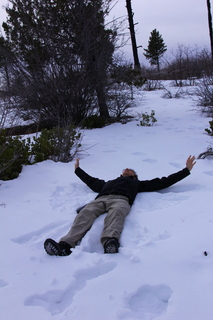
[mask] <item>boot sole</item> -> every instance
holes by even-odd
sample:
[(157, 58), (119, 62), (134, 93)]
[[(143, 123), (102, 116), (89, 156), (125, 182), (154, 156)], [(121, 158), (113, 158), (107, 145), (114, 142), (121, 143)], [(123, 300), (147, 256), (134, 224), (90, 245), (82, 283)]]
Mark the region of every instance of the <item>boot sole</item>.
[(44, 248), (47, 253), (47, 254), (52, 255), (59, 256), (63, 256), (65, 255), (63, 251), (60, 249), (59, 244), (52, 239), (46, 239), (44, 243)]

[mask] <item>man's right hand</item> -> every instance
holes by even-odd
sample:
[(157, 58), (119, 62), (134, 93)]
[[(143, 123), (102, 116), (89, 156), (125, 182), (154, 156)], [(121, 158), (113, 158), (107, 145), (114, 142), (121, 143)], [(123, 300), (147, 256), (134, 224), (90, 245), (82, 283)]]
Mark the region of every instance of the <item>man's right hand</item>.
[(74, 163), (74, 167), (76, 170), (79, 166), (79, 158), (77, 158), (75, 164)]

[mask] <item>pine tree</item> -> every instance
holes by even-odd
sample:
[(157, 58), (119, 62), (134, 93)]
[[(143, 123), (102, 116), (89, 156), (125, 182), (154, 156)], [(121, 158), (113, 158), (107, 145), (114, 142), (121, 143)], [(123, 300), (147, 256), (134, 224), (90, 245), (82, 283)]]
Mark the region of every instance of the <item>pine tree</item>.
[(143, 50), (145, 51), (144, 55), (151, 65), (156, 65), (159, 72), (160, 68), (160, 64), (159, 61), (167, 49), (167, 46), (166, 46), (162, 37), (156, 29), (154, 29), (151, 33), (150, 38), (149, 36), (148, 48)]
[(106, 102), (105, 91), (107, 80), (107, 69), (112, 61), (112, 56), (115, 48), (114, 44), (117, 32), (105, 28), (104, 19), (108, 12), (108, 7), (111, 1), (95, 0), (36, 0), (32, 1), (20, 0), (9, 0), (10, 5), (6, 10), (8, 15), (7, 20), (3, 25), (7, 42), (15, 56), (12, 80), (13, 96), (18, 98), (19, 105), (25, 112), (27, 109), (29, 116), (35, 115), (34, 119), (53, 120), (59, 126), (64, 121), (80, 122), (90, 111), (98, 100), (99, 114), (107, 119), (109, 114)]

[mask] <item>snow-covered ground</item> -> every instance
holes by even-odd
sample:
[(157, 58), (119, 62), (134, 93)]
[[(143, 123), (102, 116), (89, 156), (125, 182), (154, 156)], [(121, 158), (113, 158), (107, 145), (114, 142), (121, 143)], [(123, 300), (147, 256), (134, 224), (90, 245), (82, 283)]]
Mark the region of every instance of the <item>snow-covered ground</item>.
[[(97, 219), (94, 225), (69, 257), (55, 257), (47, 255), (43, 249), (43, 242), (48, 237), (58, 240), (67, 233), (76, 215), (76, 208), (95, 198), (95, 194), (74, 174), (74, 162), (66, 164), (49, 161), (25, 167), (19, 177), (13, 181), (1, 182), (0, 191), (1, 236), (0, 293), (1, 320), (59, 320), (63, 319), (82, 320), (152, 320), (213, 320), (213, 215), (212, 211), (213, 197), (213, 158), (208, 158), (198, 161), (189, 176), (170, 188), (157, 192), (139, 194), (126, 221), (121, 240), (120, 254), (105, 255), (99, 240), (105, 215)], [(132, 111), (136, 114), (154, 111), (158, 122), (152, 127), (137, 126), (137, 120), (124, 124), (113, 124), (104, 128), (84, 131), (83, 149), (88, 151), (82, 153), (80, 163), (82, 168), (91, 175), (108, 180), (119, 176), (123, 168), (130, 167), (136, 170), (141, 180), (166, 176), (183, 168), (189, 154), (197, 156), (204, 151), (213, 140), (203, 131), (209, 127), (209, 118), (200, 116), (191, 97), (176, 99), (163, 99), (161, 90), (152, 92), (145, 92), (137, 97), (137, 107)], [(168, 90), (176, 91), (175, 87)]]

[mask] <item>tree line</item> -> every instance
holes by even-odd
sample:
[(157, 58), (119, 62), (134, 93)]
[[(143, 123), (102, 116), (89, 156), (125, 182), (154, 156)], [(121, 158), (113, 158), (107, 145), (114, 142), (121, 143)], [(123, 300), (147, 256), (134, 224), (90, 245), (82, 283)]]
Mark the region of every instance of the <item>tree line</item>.
[[(9, 5), (6, 9), (7, 17), (3, 24), (4, 36), (0, 36), (0, 71), (2, 80), (0, 94), (1, 104), (17, 111), (23, 119), (36, 123), (43, 123), (45, 127), (64, 126), (71, 124), (79, 124), (90, 115), (95, 114), (109, 122), (113, 115), (119, 118), (124, 113), (129, 104), (128, 98), (122, 89), (124, 84), (129, 87), (133, 85), (141, 86), (146, 82), (145, 78), (163, 77), (168, 78), (183, 76), (195, 76), (195, 72), (201, 76), (205, 61), (200, 56), (196, 64), (194, 57), (184, 48), (178, 47), (179, 52), (173, 61), (163, 60), (163, 56), (167, 49), (162, 36), (156, 28), (151, 32), (147, 49), (144, 49), (144, 55), (156, 69), (148, 69), (140, 66), (138, 57), (135, 52), (136, 61), (135, 67), (116, 56), (116, 50), (119, 38), (119, 26), (114, 23), (106, 25), (105, 20), (110, 11), (113, 0), (36, 0), (32, 1), (20, 0), (9, 0)], [(134, 52), (137, 48), (134, 33), (134, 23), (130, 0), (126, 2), (130, 25), (133, 29), (131, 33), (134, 45)], [(193, 59), (193, 72), (189, 71), (188, 65)], [(205, 64), (209, 66), (208, 60)], [(202, 68), (200, 64), (202, 60)]]

